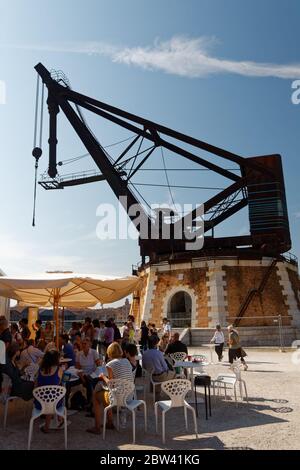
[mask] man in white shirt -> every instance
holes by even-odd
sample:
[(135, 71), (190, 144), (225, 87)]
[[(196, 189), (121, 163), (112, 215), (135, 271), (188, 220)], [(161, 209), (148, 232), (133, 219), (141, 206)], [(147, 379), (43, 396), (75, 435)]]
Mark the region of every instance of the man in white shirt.
[(221, 329), (221, 327), (218, 323), (218, 325), (216, 325), (216, 329), (213, 337), (210, 342), (215, 344), (215, 351), (218, 356), (218, 359), (220, 363), (223, 357), (224, 337), (224, 335)]
[(90, 404), (94, 387), (99, 379), (97, 378), (92, 379), (91, 375), (101, 363), (98, 352), (91, 348), (91, 341), (87, 336), (82, 342), (82, 350), (77, 353), (76, 360), (76, 368), (83, 371), (77, 374), (80, 378), (83, 384), (87, 389), (87, 398), (88, 404)]

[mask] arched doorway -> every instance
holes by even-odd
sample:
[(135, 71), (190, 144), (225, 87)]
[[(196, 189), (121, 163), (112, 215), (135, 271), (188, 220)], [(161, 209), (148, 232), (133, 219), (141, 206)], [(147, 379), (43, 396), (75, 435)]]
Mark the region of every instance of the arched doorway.
[(169, 299), (167, 317), (170, 321), (172, 327), (181, 328), (191, 327), (192, 315), (192, 301), (191, 297), (188, 292), (182, 291), (178, 291)]

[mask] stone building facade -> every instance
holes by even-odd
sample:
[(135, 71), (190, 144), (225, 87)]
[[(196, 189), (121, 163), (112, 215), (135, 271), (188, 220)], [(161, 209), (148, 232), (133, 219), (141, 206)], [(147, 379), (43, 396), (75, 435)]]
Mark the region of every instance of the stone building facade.
[[(182, 262), (164, 262), (149, 265), (139, 271), (139, 275), (142, 281), (140, 291), (135, 293), (133, 297), (132, 311), (138, 322), (142, 320), (160, 325), (163, 317), (168, 317), (173, 325), (178, 327), (207, 328), (212, 328), (218, 323), (225, 325), (233, 322), (246, 295), (252, 289), (258, 288), (264, 275), (272, 262), (272, 258), (264, 257), (257, 259), (240, 259), (232, 257), (211, 259), (197, 258)], [(269, 277), (261, 295), (254, 295), (239, 326), (274, 326), (273, 316), (281, 315), (286, 326), (295, 326), (300, 328), (300, 285), (297, 265), (287, 260), (277, 262)]]

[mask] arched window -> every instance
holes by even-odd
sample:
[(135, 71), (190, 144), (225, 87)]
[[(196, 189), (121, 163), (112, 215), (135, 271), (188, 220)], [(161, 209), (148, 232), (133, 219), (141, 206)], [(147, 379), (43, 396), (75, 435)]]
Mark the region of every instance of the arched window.
[(187, 292), (183, 291), (179, 291), (174, 294), (169, 300), (167, 316), (170, 321), (172, 326), (179, 328), (191, 327), (192, 311), (192, 301), (191, 297)]

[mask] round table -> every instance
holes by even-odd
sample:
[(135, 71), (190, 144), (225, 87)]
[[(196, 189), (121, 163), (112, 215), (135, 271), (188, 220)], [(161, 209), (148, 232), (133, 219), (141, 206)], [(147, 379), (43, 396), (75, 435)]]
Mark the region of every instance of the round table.
[(185, 368), (189, 369), (188, 374), (189, 379), (191, 382), (192, 391), (194, 391), (194, 382), (193, 378), (194, 376), (193, 372), (195, 368), (201, 369), (201, 372), (204, 372), (203, 367), (209, 365), (209, 363), (201, 361), (197, 362), (191, 361), (175, 361), (174, 366), (174, 368), (179, 367)]
[(210, 364), (214, 364), (213, 357), (213, 353), (214, 347), (218, 344), (214, 343), (207, 343), (209, 344), (204, 344), (201, 346), (206, 347), (210, 349)]

